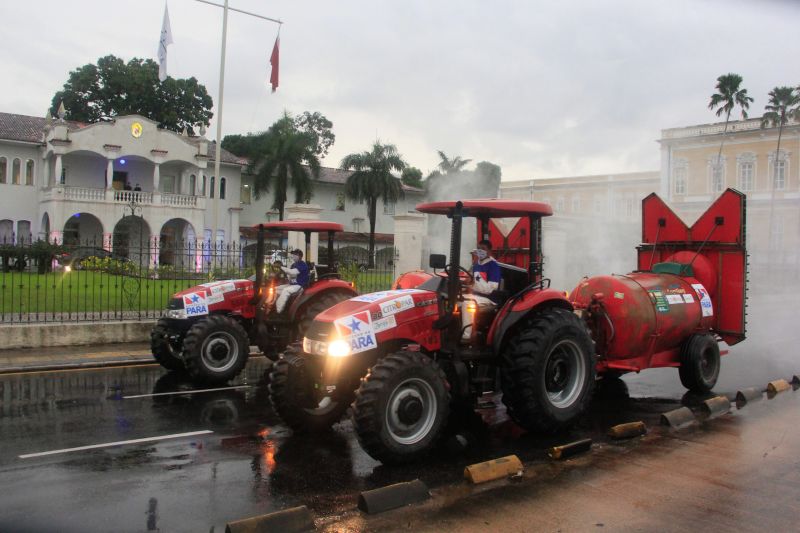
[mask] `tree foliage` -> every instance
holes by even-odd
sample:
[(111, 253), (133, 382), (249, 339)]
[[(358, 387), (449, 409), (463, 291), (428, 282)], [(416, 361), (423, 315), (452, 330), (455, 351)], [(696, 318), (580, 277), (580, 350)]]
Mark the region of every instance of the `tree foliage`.
[[(320, 113), (306, 111), (292, 119), (293, 126), (298, 132), (307, 134), (313, 139), (314, 153), (319, 158), (324, 158), (335, 141), (335, 135), (332, 130), (333, 123)], [(269, 131), (263, 131), (254, 133), (226, 135), (222, 141), (222, 147), (238, 156), (252, 158), (257, 156), (257, 150), (262, 146)]]
[(382, 144), (377, 140), (373, 145), (371, 150), (348, 155), (341, 161), (341, 168), (355, 171), (348, 178), (345, 185), (345, 193), (350, 199), (366, 202), (370, 227), (369, 242), (369, 267), (374, 268), (375, 248), (375, 228), (377, 205), (379, 198), (388, 203), (393, 203), (403, 197), (402, 184), (392, 172), (402, 172), (407, 165), (393, 144)]
[(401, 181), (406, 185), (412, 187), (419, 188), (423, 188), (423, 174), (421, 170), (415, 167), (410, 167), (410, 166), (403, 169), (401, 177)]
[(213, 102), (205, 87), (195, 78), (179, 79), (168, 77), (163, 83), (158, 80), (158, 64), (151, 59), (132, 58), (127, 64), (120, 58), (109, 55), (98, 59), (97, 64), (86, 64), (70, 72), (69, 77), (62, 89), (53, 96), (50, 111), (55, 116), (61, 103), (65, 105), (66, 119), (91, 123), (131, 114), (138, 114), (157, 122), (160, 127), (179, 132), (185, 128), (193, 135), (198, 124), (209, 125), (212, 114)]
[(717, 160), (718, 165), (721, 160), (721, 156), (724, 140), (724, 136), (727, 130), (731, 114), (737, 106), (741, 109), (741, 117), (745, 120), (748, 116), (748, 108), (753, 99), (747, 95), (747, 89), (741, 88), (741, 84), (743, 80), (740, 75), (733, 73), (729, 73), (718, 77), (716, 86), (717, 92), (711, 96), (708, 108), (715, 111), (718, 117), (725, 113), (726, 119)]
[(293, 118), (287, 111), (283, 116), (270, 127), (254, 146), (255, 156), (251, 159), (250, 170), (254, 177), (253, 191), (257, 200), (272, 189), (273, 195), (273, 208), (278, 210), (280, 220), (284, 219), (284, 207), (287, 200), (287, 192), (290, 185), (295, 190), (295, 203), (308, 202), (313, 194), (313, 179), (319, 179), (320, 163), (315, 151), (315, 138), (309, 134), (298, 131)]
[(452, 158), (448, 157), (444, 151), (437, 151), (440, 161), (437, 167), (440, 172), (444, 174), (451, 174), (459, 172), (468, 164), (473, 160), (469, 159), (462, 159), (459, 155)]

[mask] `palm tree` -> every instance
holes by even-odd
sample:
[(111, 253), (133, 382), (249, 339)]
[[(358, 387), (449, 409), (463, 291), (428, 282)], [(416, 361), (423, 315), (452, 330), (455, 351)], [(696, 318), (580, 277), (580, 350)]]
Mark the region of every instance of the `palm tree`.
[(717, 78), (716, 93), (711, 96), (708, 108), (712, 110), (716, 110), (716, 115), (719, 117), (724, 113), (726, 117), (724, 130), (720, 145), (718, 156), (716, 163), (717, 165), (721, 164), (721, 155), (725, 137), (731, 114), (737, 106), (741, 109), (741, 115), (743, 119), (747, 119), (748, 115), (747, 111), (753, 99), (747, 95), (747, 89), (740, 89), (742, 78), (740, 75), (733, 73), (728, 73)]
[(773, 230), (774, 200), (774, 193), (778, 175), (778, 164), (781, 160), (780, 147), (783, 127), (787, 124), (790, 119), (800, 117), (800, 92), (796, 92), (794, 87), (783, 86), (774, 88), (769, 94), (769, 100), (761, 120), (761, 128), (772, 127), (778, 127), (779, 131), (775, 156), (773, 163), (773, 179), (771, 189), (771, 200), (769, 222), (769, 234), (771, 238)]
[(456, 173), (462, 170), (462, 168), (471, 162), (471, 159), (463, 159), (459, 156), (455, 156), (451, 160), (443, 151), (439, 150), (437, 152), (441, 160), (437, 166), (439, 171), (444, 174)]
[(345, 183), (345, 194), (352, 199), (366, 202), (370, 228), (369, 239), (369, 268), (373, 268), (375, 259), (375, 225), (378, 199), (383, 199), (384, 203), (393, 203), (403, 196), (403, 190), (401, 182), (392, 172), (402, 172), (407, 165), (393, 144), (382, 144), (377, 140), (373, 145), (371, 150), (348, 155), (341, 161), (341, 167), (346, 170), (354, 170)]
[(260, 145), (256, 147), (255, 154), (250, 165), (250, 171), (254, 176), (254, 193), (256, 200), (274, 186), (274, 191), (272, 208), (277, 209), (279, 213), (279, 220), (283, 220), (288, 188), (291, 184), (295, 191), (295, 203), (308, 202), (313, 194), (313, 179), (318, 179), (320, 172), (320, 162), (314, 151), (316, 147), (315, 141), (311, 135), (298, 131), (292, 117), (287, 111), (283, 116), (270, 127)]

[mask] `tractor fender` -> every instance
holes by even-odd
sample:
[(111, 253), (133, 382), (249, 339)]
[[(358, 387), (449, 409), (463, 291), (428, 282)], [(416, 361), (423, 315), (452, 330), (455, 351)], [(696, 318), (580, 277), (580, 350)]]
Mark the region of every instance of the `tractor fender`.
[(350, 294), (352, 298), (359, 295), (350, 283), (339, 279), (327, 279), (315, 283), (310, 287), (303, 290), (302, 294), (291, 303), (289, 310), (288, 316), (295, 317), (300, 309), (308, 303), (313, 298), (325, 292), (333, 291), (340, 292), (344, 292)]
[(499, 354), (508, 332), (521, 320), (546, 308), (558, 307), (573, 311), (573, 306), (567, 299), (564, 292), (553, 289), (540, 289), (526, 292), (519, 297), (513, 298), (506, 302), (499, 312), (488, 334), (487, 342), (491, 344), (494, 352)]

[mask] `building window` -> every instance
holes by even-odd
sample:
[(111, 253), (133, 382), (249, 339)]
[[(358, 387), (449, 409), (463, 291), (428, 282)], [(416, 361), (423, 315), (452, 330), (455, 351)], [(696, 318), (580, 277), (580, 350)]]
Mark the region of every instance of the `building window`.
[(221, 199), (225, 199), (226, 197), (226, 179), (225, 177), (221, 177), (220, 182), (220, 189), (219, 198)]
[(739, 185), (742, 191), (753, 191), (754, 167), (754, 162), (747, 162), (742, 162), (739, 167)]
[(224, 242), (225, 238), (225, 230), (219, 229), (218, 229), (216, 233), (216, 242), (217, 244), (221, 244)]
[(9, 219), (0, 220), (0, 244), (9, 244), (13, 243), (14, 233), (14, 226), (13, 221)]
[(724, 167), (720, 165), (713, 165), (711, 170), (712, 176), (712, 192), (717, 193), (721, 193), (724, 189), (725, 184), (724, 175)]
[(580, 212), (581, 208), (581, 201), (580, 197), (574, 197), (572, 200), (572, 212), (576, 214)]
[(595, 198), (594, 201), (594, 213), (597, 214), (601, 214), (603, 210), (603, 199), (601, 198)]
[(175, 193), (175, 176), (161, 176), (161, 192), (166, 193)]
[(672, 180), (675, 184), (675, 194), (686, 194), (686, 174), (687, 174), (685, 165), (672, 169)]
[(393, 202), (388, 202), (384, 199), (383, 205), (384, 207), (384, 214), (387, 215), (394, 215), (395, 213), (395, 203)]
[(0, 184), (7, 184), (7, 157), (0, 157)]
[(241, 188), (240, 195), (240, 203), (245, 204), (251, 204), (251, 188), (249, 184), (243, 184)]
[(211, 176), (210, 180), (209, 195), (210, 198), (214, 198), (215, 184), (215, 177)]
[(34, 171), (34, 162), (32, 159), (28, 159), (26, 162), (25, 185), (33, 185)]
[(18, 185), (20, 184), (21, 170), (21, 161), (18, 157), (13, 160), (12, 173), (12, 184)]
[(634, 213), (634, 201), (632, 198), (628, 198), (625, 200), (625, 204), (626, 216), (629, 217), (633, 217)]
[(345, 193), (341, 192), (340, 192), (336, 194), (336, 210), (339, 211), (345, 211), (346, 205), (346, 197)]
[(59, 179), (59, 184), (63, 186), (66, 182), (66, 177), (68, 172), (68, 168), (66, 166), (62, 166), (61, 175)]
[(557, 200), (556, 205), (556, 211), (561, 212), (565, 211), (564, 210), (565, 205), (565, 201), (563, 197), (559, 197)]
[(200, 194), (205, 197), (206, 195), (206, 187), (207, 177), (204, 175), (202, 175), (201, 185), (201, 189)]
[(196, 175), (193, 174), (189, 176), (189, 189), (188, 194), (192, 196), (196, 196), (196, 188), (197, 182)]
[(774, 173), (774, 188), (777, 190), (783, 190), (785, 187), (786, 161), (782, 159), (775, 164)]
[(32, 237), (31, 232), (31, 226), (30, 221), (22, 220), (17, 222), (17, 240), (20, 242), (31, 242)]

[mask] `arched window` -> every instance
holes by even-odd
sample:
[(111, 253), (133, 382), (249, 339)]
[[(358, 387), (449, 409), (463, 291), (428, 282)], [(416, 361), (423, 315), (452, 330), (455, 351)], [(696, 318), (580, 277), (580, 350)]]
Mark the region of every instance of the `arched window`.
[(0, 184), (3, 184), (7, 183), (7, 157), (0, 157)]
[(18, 157), (13, 160), (12, 173), (12, 184), (16, 184), (16, 185), (20, 184), (21, 170), (21, 161)]
[(31, 159), (26, 160), (25, 181), (25, 185), (33, 185), (34, 173), (34, 161)]
[(206, 195), (206, 185), (207, 177), (204, 175), (202, 175), (201, 185), (201, 189), (200, 194), (205, 197)]
[(25, 220), (21, 220), (17, 222), (17, 238), (18, 242), (30, 243), (32, 238), (31, 231), (31, 225), (30, 221)]
[(211, 175), (210, 181), (209, 196), (210, 198), (214, 198), (215, 183), (215, 177)]
[(225, 177), (221, 177), (220, 182), (220, 191), (219, 198), (221, 199), (225, 199), (226, 195), (226, 179)]
[(0, 221), (0, 244), (9, 244), (13, 243), (14, 233), (14, 225), (13, 220), (5, 219)]
[(189, 189), (188, 194), (192, 196), (196, 196), (196, 175), (192, 174), (189, 178)]

